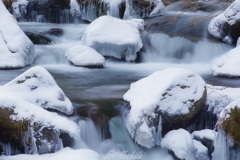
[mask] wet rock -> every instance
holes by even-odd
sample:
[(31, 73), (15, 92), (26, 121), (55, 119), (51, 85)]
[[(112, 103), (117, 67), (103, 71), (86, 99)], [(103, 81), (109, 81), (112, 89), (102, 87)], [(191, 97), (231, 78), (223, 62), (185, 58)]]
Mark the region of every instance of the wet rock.
[(49, 35), (60, 36), (64, 34), (64, 33), (63, 29), (59, 28), (52, 28), (46, 31), (40, 33), (42, 34), (45, 35), (47, 34)]
[(34, 44), (41, 44), (39, 45), (43, 44), (44, 44), (44, 45), (53, 43), (51, 39), (43, 35), (35, 33), (29, 32), (25, 32), (25, 33), (28, 37), (33, 43)]

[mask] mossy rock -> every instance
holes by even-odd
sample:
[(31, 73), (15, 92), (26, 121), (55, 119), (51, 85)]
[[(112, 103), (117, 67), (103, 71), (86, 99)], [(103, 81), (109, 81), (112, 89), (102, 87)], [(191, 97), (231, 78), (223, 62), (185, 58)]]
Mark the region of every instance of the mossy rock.
[(234, 109), (231, 109), (230, 116), (229, 118), (225, 119), (222, 123), (220, 127), (224, 130), (227, 135), (233, 138), (233, 139), (236, 143), (240, 144), (240, 108), (235, 107)]

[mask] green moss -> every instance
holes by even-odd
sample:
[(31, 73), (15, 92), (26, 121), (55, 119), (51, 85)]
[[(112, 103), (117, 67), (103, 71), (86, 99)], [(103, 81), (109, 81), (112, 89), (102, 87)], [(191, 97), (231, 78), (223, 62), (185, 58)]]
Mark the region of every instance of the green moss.
[(231, 117), (223, 121), (223, 124), (222, 122), (221, 126), (227, 135), (231, 136), (234, 140), (235, 141), (239, 143), (240, 143), (240, 109), (236, 107), (233, 109), (231, 109), (230, 116)]

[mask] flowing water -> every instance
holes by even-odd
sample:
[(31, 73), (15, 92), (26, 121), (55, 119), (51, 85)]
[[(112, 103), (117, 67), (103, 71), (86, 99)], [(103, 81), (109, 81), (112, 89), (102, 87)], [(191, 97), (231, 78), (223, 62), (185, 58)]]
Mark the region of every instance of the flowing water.
[[(71, 47), (77, 44), (81, 44), (81, 37), (88, 24), (55, 24), (45, 23), (21, 22), (20, 25), (23, 30), (36, 33), (40, 33), (48, 30), (52, 28), (60, 28), (65, 33), (61, 36), (49, 36), (54, 42), (49, 45), (35, 45), (36, 54), (36, 58), (33, 65), (42, 65), (51, 73), (59, 85), (74, 104), (89, 106), (93, 105), (101, 108), (109, 116), (108, 127), (109, 125), (110, 138), (106, 138), (90, 118), (76, 117), (72, 117), (77, 123), (81, 131), (81, 136), (82, 140), (75, 142), (74, 148), (90, 148), (100, 153), (104, 157), (110, 153), (117, 157), (125, 151), (138, 154), (145, 159), (156, 160), (160, 157), (164, 160), (173, 159), (169, 153), (159, 147), (149, 150), (144, 149), (135, 145), (126, 130), (120, 116), (113, 115), (108, 112), (114, 112), (104, 109), (109, 108), (114, 109), (122, 100), (123, 95), (128, 89), (131, 83), (144, 77), (156, 71), (169, 67), (181, 67), (190, 69), (201, 75), (207, 83), (221, 85), (240, 87), (237, 79), (232, 80), (212, 77), (211, 66), (212, 61), (232, 48), (233, 47), (226, 44), (213, 42), (205, 38), (198, 41), (194, 41), (178, 36), (170, 36), (163, 33), (143, 33), (144, 50), (141, 54), (141, 63), (132, 63), (107, 60), (106, 67), (102, 69), (93, 69), (76, 67), (69, 63), (65, 56), (65, 52)], [(27, 68), (16, 70), (0, 70), (0, 85), (3, 85), (26, 70)], [(158, 128), (158, 133), (161, 132), (161, 123)], [(156, 138), (160, 141), (161, 137)]]

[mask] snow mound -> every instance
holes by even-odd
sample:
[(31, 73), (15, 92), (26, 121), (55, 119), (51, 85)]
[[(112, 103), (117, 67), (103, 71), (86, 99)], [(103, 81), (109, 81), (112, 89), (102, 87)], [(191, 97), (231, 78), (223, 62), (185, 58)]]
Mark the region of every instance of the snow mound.
[(161, 0), (157, 0), (155, 3), (155, 7), (156, 6), (153, 10), (149, 15), (150, 17), (153, 16), (154, 16), (163, 12), (165, 8), (165, 6), (162, 2)]
[(201, 143), (199, 141), (193, 140), (193, 143), (195, 150), (196, 159), (199, 160), (209, 160), (210, 158), (208, 156), (208, 149)]
[(109, 16), (102, 16), (94, 21), (89, 25), (84, 33), (82, 38), (83, 44), (87, 45), (93, 48), (104, 56), (107, 56), (116, 58), (120, 59), (124, 59), (127, 61), (132, 61), (136, 60), (137, 56), (137, 52), (139, 52), (142, 47), (143, 46), (142, 41), (140, 36), (139, 27), (135, 27), (124, 20), (119, 19)]
[(215, 130), (207, 129), (203, 129), (205, 130), (195, 131), (192, 133), (192, 137), (196, 138), (203, 139), (205, 138), (213, 141), (214, 143), (216, 136), (217, 132), (213, 131)]
[(5, 7), (1, 0), (0, 2), (0, 53), (0, 68), (19, 68), (27, 66), (25, 65), (29, 65), (33, 62), (35, 54), (34, 51), (34, 47), (32, 43), (28, 38), (23, 32), (17, 24), (17, 22)]
[[(129, 103), (131, 108), (125, 119), (126, 127), (131, 135), (135, 140), (139, 144), (148, 148), (154, 146), (155, 133), (157, 126), (153, 126), (153, 123), (159, 122), (161, 118), (158, 117), (164, 114), (164, 117), (168, 117), (179, 116), (184, 116), (189, 114), (191, 110), (197, 110), (202, 107), (195, 105), (205, 98), (205, 83), (201, 77), (188, 70), (184, 69), (174, 68), (169, 68), (164, 70), (156, 72), (147, 77), (140, 80), (136, 82), (131, 84), (130, 89), (124, 94), (123, 99)], [(139, 135), (140, 133), (144, 133), (143, 135)], [(141, 142), (148, 142), (146, 144)], [(144, 132), (140, 131), (143, 130)]]
[(85, 160), (99, 160), (99, 155), (95, 151), (87, 149), (79, 149), (75, 150), (68, 148), (64, 148), (58, 152), (50, 154), (36, 155), (24, 155), (8, 156), (3, 156), (2, 155), (1, 160), (37, 160), (80, 160), (78, 159)]
[(21, 17), (27, 13), (27, 9), (28, 1), (26, 0), (14, 0), (12, 4), (12, 10), (13, 14), (16, 18), (20, 18)]
[(41, 124), (45, 127), (53, 128), (53, 130), (62, 131), (69, 133), (72, 137), (79, 138), (79, 129), (76, 123), (67, 119), (67, 118), (60, 116), (56, 113), (50, 112), (38, 106), (28, 102), (20, 98), (19, 94), (13, 94), (15, 93), (10, 91), (5, 87), (0, 86), (0, 107), (3, 108), (9, 109), (14, 111), (14, 115), (13, 113), (10, 118), (14, 121), (29, 120), (33, 125), (36, 121), (36, 123)]
[(212, 111), (214, 114), (218, 114), (219, 113), (229, 104), (240, 97), (240, 88), (232, 88), (228, 87), (218, 86), (207, 85), (207, 98), (206, 103), (208, 107), (208, 111)]
[(226, 27), (230, 25), (231, 26), (238, 22), (240, 19), (240, 14), (239, 10), (240, 6), (240, 2), (239, 0), (235, 0), (226, 10), (211, 20), (209, 26), (208, 25), (208, 30), (214, 37), (222, 39), (228, 39), (229, 37), (228, 33), (225, 33), (224, 28), (226, 31)]
[(71, 61), (74, 65), (78, 66), (89, 67), (103, 67), (105, 63), (105, 58), (100, 54), (96, 51), (90, 47), (82, 45), (76, 45), (68, 50), (65, 55), (69, 61)]
[(43, 108), (56, 110), (61, 112), (65, 114), (72, 114), (74, 110), (72, 105), (70, 101), (65, 95), (63, 91), (59, 87), (53, 78), (46, 69), (40, 66), (36, 66), (31, 68), (22, 74), (3, 86), (3, 87), (12, 92), (19, 97), (26, 101), (41, 107)]
[(213, 72), (214, 71), (213, 75), (225, 76), (230, 77), (240, 77), (240, 46), (237, 46), (237, 47), (224, 54), (224, 55), (214, 61), (214, 63), (212, 67)]
[(173, 151), (177, 158), (181, 159), (190, 160), (196, 160), (194, 148), (194, 144), (191, 136), (190, 133), (183, 129), (179, 129), (177, 130), (173, 130), (166, 134), (162, 140), (161, 142), (161, 146), (166, 149)]

